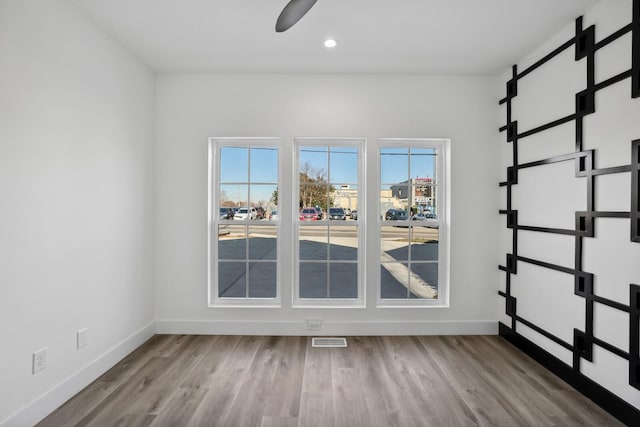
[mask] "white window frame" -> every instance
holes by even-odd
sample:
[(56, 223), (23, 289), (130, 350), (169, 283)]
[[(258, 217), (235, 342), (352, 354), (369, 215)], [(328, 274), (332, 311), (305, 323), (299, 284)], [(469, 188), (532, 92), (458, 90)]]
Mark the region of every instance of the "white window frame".
[[(377, 271), (376, 308), (406, 308), (413, 307), (422, 308), (426, 307), (445, 308), (450, 307), (450, 186), (450, 166), (451, 140), (439, 138), (380, 138), (376, 147), (377, 167), (378, 176), (376, 182), (368, 182), (368, 189), (376, 196), (378, 254), (377, 259), (378, 266)], [(438, 267), (438, 299), (387, 299), (381, 297), (381, 274), (382, 264), (380, 260), (382, 250), (380, 246), (382, 226), (397, 225), (398, 221), (386, 221), (382, 219), (383, 214), (379, 200), (382, 173), (380, 152), (382, 148), (433, 148), (437, 149), (436, 174), (438, 217), (437, 221), (439, 228)], [(412, 225), (409, 218), (406, 225)]]
[[(242, 221), (242, 225), (255, 226), (263, 226), (267, 225), (274, 226), (277, 231), (276, 243), (277, 247), (276, 266), (276, 298), (228, 297), (218, 297), (218, 276), (217, 272), (218, 254), (217, 236), (213, 234), (217, 230), (220, 223), (217, 190), (220, 183), (219, 169), (220, 147), (278, 147), (278, 192), (282, 192), (283, 176), (283, 144), (281, 138), (263, 137), (210, 137), (208, 144), (208, 237), (207, 244), (208, 248), (207, 267), (208, 289), (208, 307), (244, 307), (281, 308), (282, 285), (283, 273), (281, 258), (281, 227), (280, 212), (278, 220), (265, 223), (258, 220), (250, 220)], [(282, 205), (279, 199), (278, 208), (279, 212)]]
[[(366, 203), (364, 187), (365, 183), (365, 170), (366, 138), (294, 138), (294, 151), (292, 172), (293, 194), (291, 215), (293, 228), (293, 271), (292, 308), (365, 308), (366, 295), (365, 264), (366, 257), (365, 240), (365, 231)], [(357, 185), (358, 205), (358, 219), (356, 224), (350, 223), (343, 226), (356, 226), (358, 231), (358, 252), (357, 265), (358, 279), (357, 286), (358, 298), (302, 298), (298, 295), (300, 291), (299, 274), (300, 261), (299, 246), (299, 234), (301, 222), (299, 218), (299, 190), (300, 186), (299, 171), (299, 147), (311, 147), (346, 147), (358, 149), (358, 181)], [(330, 220), (319, 221), (315, 226), (323, 226), (331, 225)], [(314, 226), (312, 222), (302, 224), (306, 226)]]

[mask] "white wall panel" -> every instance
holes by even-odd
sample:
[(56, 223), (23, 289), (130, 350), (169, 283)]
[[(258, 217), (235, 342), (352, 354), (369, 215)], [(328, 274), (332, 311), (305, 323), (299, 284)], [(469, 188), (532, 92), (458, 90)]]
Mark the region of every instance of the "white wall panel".
[(584, 238), (583, 269), (595, 275), (594, 280), (594, 292), (598, 295), (625, 304), (629, 305), (629, 284), (633, 283), (640, 284), (640, 244), (629, 241), (629, 220), (617, 218), (602, 218), (595, 221), (595, 238)]
[(569, 122), (553, 128), (547, 131), (529, 136), (518, 141), (518, 159), (520, 164), (533, 162), (553, 157), (567, 154), (575, 151), (576, 138), (575, 123)]
[(585, 306), (584, 299), (574, 295), (574, 279), (572, 275), (523, 262), (517, 262), (518, 274), (511, 275), (512, 294), (517, 300), (517, 312), (519, 316), (549, 332), (568, 343), (573, 343), (573, 328), (584, 329)]
[(573, 229), (575, 225), (575, 211), (582, 211), (586, 209), (587, 183), (585, 178), (575, 177), (575, 161), (571, 160), (533, 167), (518, 170), (518, 184), (513, 186), (512, 199), (512, 208), (518, 211), (518, 222), (522, 225), (554, 228)]

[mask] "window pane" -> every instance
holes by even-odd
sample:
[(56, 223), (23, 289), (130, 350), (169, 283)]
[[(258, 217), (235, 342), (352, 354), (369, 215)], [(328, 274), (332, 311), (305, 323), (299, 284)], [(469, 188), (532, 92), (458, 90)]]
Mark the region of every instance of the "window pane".
[(218, 226), (218, 259), (225, 259), (242, 260), (246, 258), (246, 227), (242, 225), (233, 225), (226, 224)]
[(257, 220), (257, 212), (256, 208), (247, 206), (248, 205), (243, 205), (235, 210), (234, 218), (233, 219), (238, 221)]
[(307, 183), (301, 182), (299, 192), (299, 206), (301, 209), (306, 208), (315, 208), (320, 209), (317, 220), (324, 219), (324, 213), (327, 212), (329, 205), (329, 188), (327, 184)]
[(327, 263), (317, 263), (301, 262), (299, 266), (300, 272), (299, 282), (300, 286), (300, 298), (327, 298)]
[(388, 299), (408, 299), (409, 273), (408, 264), (402, 263), (383, 263), (381, 270), (381, 298)]
[(218, 281), (219, 297), (246, 297), (246, 262), (218, 262)]
[(299, 258), (302, 260), (328, 260), (328, 239), (327, 235), (328, 231), (328, 227), (320, 226), (321, 227), (301, 226), (299, 233)]
[(415, 226), (411, 228), (412, 232), (411, 249), (411, 261), (438, 261), (439, 230), (436, 228), (423, 227), (419, 226)]
[(330, 298), (357, 298), (357, 286), (358, 280), (357, 267), (357, 263), (330, 263)]
[(410, 298), (417, 299), (433, 299), (437, 298), (438, 284), (438, 263), (411, 263), (410, 286)]
[(404, 183), (393, 185), (391, 187), (391, 195), (393, 199), (394, 203), (394, 207), (405, 210), (410, 206), (410, 187), (404, 181)]
[(249, 229), (249, 260), (275, 260), (277, 257), (277, 228), (274, 226), (251, 226)]
[(261, 263), (250, 263), (249, 272), (249, 298), (275, 298), (276, 296), (277, 270), (275, 262), (263, 262)]
[(235, 213), (235, 211), (233, 207), (220, 207), (218, 212), (219, 218), (219, 219), (224, 220), (233, 220)]
[(250, 180), (253, 183), (278, 183), (278, 152), (277, 148), (267, 147), (252, 147), (250, 153), (250, 161), (251, 165)]
[(344, 209), (347, 214), (347, 219), (351, 219), (350, 212), (358, 209), (358, 198), (357, 185), (349, 184), (342, 184), (338, 185), (333, 185), (331, 188), (332, 191), (330, 195), (334, 207), (340, 207)]
[(429, 178), (433, 180), (436, 175), (436, 168), (437, 150), (432, 148), (411, 148), (411, 152), (410, 169), (411, 177), (415, 177), (420, 179)]
[(329, 231), (329, 259), (334, 260), (357, 260), (358, 256), (358, 231), (356, 226), (332, 226)]
[(408, 261), (409, 229), (389, 226), (383, 226), (381, 229), (381, 262)]
[(391, 186), (389, 185), (383, 185), (380, 191), (379, 204), (380, 202), (380, 219), (383, 220), (386, 212), (390, 209), (394, 209), (394, 198), (392, 197)]
[(429, 218), (436, 219), (432, 215), (437, 214), (436, 208), (437, 206), (436, 199), (437, 201), (437, 186), (429, 184), (432, 182), (430, 178), (425, 179), (414, 179), (413, 201), (414, 213), (424, 213)]
[(220, 147), (220, 182), (229, 182), (244, 183), (248, 182), (248, 148), (244, 147)]
[(358, 181), (358, 161), (357, 148), (347, 147), (332, 147), (330, 153), (330, 182), (333, 184), (356, 184)]
[(224, 184), (219, 187), (220, 188), (218, 196), (219, 196), (219, 207), (233, 207), (246, 206), (248, 198), (248, 185), (236, 185)]
[(257, 219), (264, 219), (268, 217), (267, 213), (274, 209), (277, 209), (277, 204), (273, 203), (277, 196), (277, 184), (267, 185), (250, 185), (250, 205), (258, 210), (257, 215)]
[(381, 148), (381, 174), (380, 179), (382, 184), (394, 184), (407, 181), (409, 177), (409, 150), (406, 148)]
[(319, 182), (327, 182), (328, 164), (328, 147), (301, 147), (299, 150), (299, 165), (300, 181)]

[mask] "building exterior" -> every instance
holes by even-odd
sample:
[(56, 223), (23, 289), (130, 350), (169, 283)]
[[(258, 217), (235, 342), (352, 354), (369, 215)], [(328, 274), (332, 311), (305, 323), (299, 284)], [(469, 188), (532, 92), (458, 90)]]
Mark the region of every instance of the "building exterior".
[(391, 186), (391, 195), (393, 199), (397, 200), (400, 207), (407, 209), (411, 207), (416, 207), (418, 211), (428, 210), (435, 211), (436, 205), (436, 187), (434, 179), (429, 177), (420, 178), (420, 176)]
[(351, 188), (351, 186), (347, 184), (336, 187), (330, 198), (333, 200), (333, 206), (340, 207), (345, 209), (356, 210), (358, 209), (358, 196), (357, 189)]

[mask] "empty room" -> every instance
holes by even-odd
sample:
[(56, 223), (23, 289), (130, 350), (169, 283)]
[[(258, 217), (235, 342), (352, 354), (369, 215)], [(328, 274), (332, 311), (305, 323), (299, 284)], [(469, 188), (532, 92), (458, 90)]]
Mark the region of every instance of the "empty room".
[(79, 426), (640, 426), (640, 0), (0, 0), (0, 427)]

